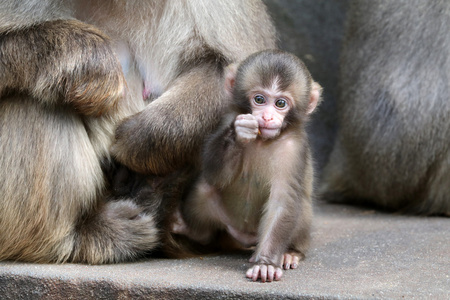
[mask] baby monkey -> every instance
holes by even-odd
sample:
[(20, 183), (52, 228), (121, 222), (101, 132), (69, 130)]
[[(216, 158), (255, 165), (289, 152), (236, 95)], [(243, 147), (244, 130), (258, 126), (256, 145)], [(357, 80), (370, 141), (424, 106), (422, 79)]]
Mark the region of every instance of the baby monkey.
[(254, 264), (245, 275), (255, 281), (259, 279), (263, 282), (277, 280), (282, 277), (282, 269), (296, 268), (308, 248), (312, 213), (311, 199), (313, 179), (313, 171), (310, 151), (305, 130), (306, 121), (321, 99), (321, 87), (312, 78), (302, 61), (294, 55), (277, 50), (267, 50), (251, 55), (238, 66), (232, 65), (227, 68), (225, 79), (226, 91), (231, 99), (230, 112), (225, 115), (221, 126), (206, 143), (203, 156), (202, 172), (198, 181), (177, 214), (177, 220), (171, 229), (175, 233), (185, 235), (198, 242), (208, 243), (218, 230), (225, 230), (244, 247), (257, 246), (250, 260)]

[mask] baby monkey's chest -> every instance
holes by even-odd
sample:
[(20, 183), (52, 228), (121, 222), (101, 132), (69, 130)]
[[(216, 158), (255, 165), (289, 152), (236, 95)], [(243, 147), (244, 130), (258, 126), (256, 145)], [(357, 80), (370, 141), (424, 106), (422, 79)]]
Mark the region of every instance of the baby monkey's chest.
[(247, 166), (243, 168), (239, 175), (235, 179), (231, 185), (222, 191), (222, 198), (228, 214), (232, 215), (236, 223), (234, 226), (241, 230), (246, 232), (255, 233), (256, 231), (263, 213), (265, 203), (266, 203), (270, 195), (270, 187), (268, 182), (264, 176), (262, 176)]

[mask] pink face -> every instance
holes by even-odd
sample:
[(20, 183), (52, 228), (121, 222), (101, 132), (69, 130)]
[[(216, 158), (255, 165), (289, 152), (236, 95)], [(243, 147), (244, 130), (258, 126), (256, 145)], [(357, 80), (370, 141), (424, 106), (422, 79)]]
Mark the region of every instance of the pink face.
[(276, 88), (272, 88), (270, 89), (263, 89), (253, 90), (250, 94), (250, 100), (252, 108), (252, 115), (257, 119), (259, 127), (260, 136), (264, 139), (271, 139), (277, 137), (280, 133), (283, 123), (285, 117), (294, 104), (292, 96), (286, 92), (281, 92)]

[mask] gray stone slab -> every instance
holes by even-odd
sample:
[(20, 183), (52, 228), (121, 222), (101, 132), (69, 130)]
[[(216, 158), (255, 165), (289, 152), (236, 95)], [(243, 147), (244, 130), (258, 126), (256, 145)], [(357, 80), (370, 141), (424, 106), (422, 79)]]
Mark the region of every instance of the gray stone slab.
[(281, 281), (269, 283), (249, 282), (244, 274), (249, 265), (246, 254), (231, 254), (179, 260), (161, 259), (149, 259), (140, 262), (114, 265), (93, 266), (72, 264), (56, 265), (0, 262), (0, 299), (44, 299), (48, 298), (65, 299), (207, 299), (215, 298), (238, 299), (299, 299), (303, 298), (334, 299), (366, 299), (375, 298), (412, 299), (450, 299), (450, 219), (438, 217), (417, 217), (388, 214), (347, 206), (320, 204), (316, 210), (312, 246), (306, 260), (302, 262), (297, 270), (286, 271)]

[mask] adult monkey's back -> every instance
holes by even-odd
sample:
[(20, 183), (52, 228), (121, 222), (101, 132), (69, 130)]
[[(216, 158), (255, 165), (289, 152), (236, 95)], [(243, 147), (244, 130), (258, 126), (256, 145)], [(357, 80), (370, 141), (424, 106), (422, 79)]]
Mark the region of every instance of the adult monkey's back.
[(366, 204), (371, 203), (387, 209), (424, 214), (450, 214), (450, 36), (449, 32), (450, 16), (450, 1), (354, 1), (350, 10), (347, 36), (341, 59), (341, 92), (339, 106), (339, 130), (335, 146), (324, 174), (322, 189), (328, 199)]
[(109, 186), (103, 170), (111, 163), (109, 150), (114, 136), (114, 129), (125, 117), (132, 116), (120, 128), (114, 150), (118, 159), (138, 172), (162, 174), (195, 162), (204, 136), (215, 126), (223, 105), (221, 101), (223, 87), (220, 83), (224, 65), (258, 50), (274, 47), (274, 31), (264, 8), (259, 2), (247, 1), (204, 2), (200, 1), (166, 3), (162, 1), (128, 2), (114, 1), (87, 1), (31, 0), (18, 4), (14, 1), (1, 1), (0, 9), (0, 260), (9, 259), (37, 262), (72, 262), (104, 263), (130, 260), (151, 250), (158, 242), (153, 216), (129, 200), (105, 201)]

